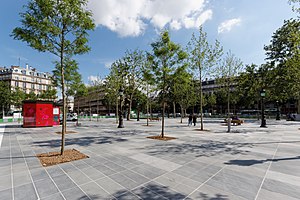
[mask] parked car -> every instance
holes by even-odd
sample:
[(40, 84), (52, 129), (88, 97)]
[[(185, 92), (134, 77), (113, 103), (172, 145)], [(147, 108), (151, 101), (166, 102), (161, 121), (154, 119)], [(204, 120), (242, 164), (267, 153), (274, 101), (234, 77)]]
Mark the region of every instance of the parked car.
[[(67, 113), (66, 121), (77, 121), (78, 120), (77, 115), (76, 113)], [(60, 123), (64, 122), (63, 121), (63, 116), (64, 115), (60, 114)]]

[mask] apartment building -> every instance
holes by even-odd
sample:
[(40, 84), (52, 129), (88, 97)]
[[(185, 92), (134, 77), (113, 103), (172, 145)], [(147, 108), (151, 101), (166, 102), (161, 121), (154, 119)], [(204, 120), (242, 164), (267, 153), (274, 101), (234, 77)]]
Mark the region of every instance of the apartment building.
[(8, 81), (10, 84), (12, 90), (15, 90), (15, 88), (19, 88), (25, 92), (26, 93), (30, 93), (28, 92), (32, 91), (36, 94), (40, 94), (41, 92), (46, 90), (50, 87), (52, 87), (51, 74), (47, 72), (41, 72), (33, 68), (26, 65), (26, 68), (22, 68), (19, 66), (11, 66), (10, 68), (4, 67), (0, 67), (0, 81)]

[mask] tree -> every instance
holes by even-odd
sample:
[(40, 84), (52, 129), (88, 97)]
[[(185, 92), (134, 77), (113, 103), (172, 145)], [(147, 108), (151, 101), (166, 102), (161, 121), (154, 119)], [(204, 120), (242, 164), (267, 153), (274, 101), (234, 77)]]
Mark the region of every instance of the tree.
[(187, 54), (183, 51), (180, 45), (176, 44), (170, 40), (170, 37), (168, 31), (161, 32), (161, 34), (159, 39), (155, 42), (151, 44), (153, 51), (151, 62), (155, 64), (153, 66), (154, 68), (155, 80), (159, 91), (161, 91), (162, 99), (162, 128), (161, 137), (164, 137), (164, 126), (165, 104), (166, 100), (165, 98), (168, 90), (170, 86), (168, 84), (172, 74), (177, 67), (183, 65), (183, 61), (187, 58)]
[(53, 88), (52, 88), (49, 86), (46, 90), (42, 91), (40, 95), (38, 95), (39, 100), (40, 99), (47, 100), (55, 100), (57, 97), (57, 90)]
[(133, 51), (127, 51), (122, 61), (126, 67), (122, 68), (124, 70), (123, 72), (125, 75), (125, 80), (124, 80), (127, 85), (125, 93), (127, 97), (127, 100), (129, 104), (128, 107), (127, 116), (127, 120), (130, 120), (130, 116), (132, 104), (132, 101), (139, 88), (141, 87), (142, 81), (142, 66), (144, 62), (143, 61), (144, 58), (143, 51), (139, 50), (135, 50)]
[(217, 76), (218, 82), (221, 86), (222, 89), (226, 91), (227, 97), (227, 114), (228, 120), (227, 118), (228, 126), (228, 132), (230, 132), (231, 125), (230, 110), (230, 93), (231, 95), (233, 89), (232, 88), (233, 85), (236, 84), (237, 80), (236, 80), (242, 68), (242, 61), (229, 51), (223, 59), (223, 60), (220, 65), (217, 69)]
[(80, 125), (79, 124), (79, 114), (80, 114), (79, 110), (80, 104), (79, 106), (80, 100), (80, 98), (83, 97), (87, 96), (87, 89), (84, 83), (80, 82), (82, 83), (78, 83), (76, 89), (74, 91), (74, 99), (77, 98), (77, 114), (78, 118), (76, 122), (76, 126)]
[(11, 103), (17, 108), (21, 108), (22, 104), (22, 101), (24, 101), (26, 97), (26, 93), (18, 87), (13, 91), (12, 90), (11, 97)]
[[(268, 70), (267, 77), (269, 82), (268, 83), (269, 88), (270, 92), (276, 100), (283, 102), (291, 98), (300, 99), (300, 67), (299, 69), (300, 61), (300, 19), (292, 19), (290, 20), (285, 20), (283, 26), (276, 30), (272, 37), (271, 44), (264, 47), (267, 56), (268, 64), (267, 62)], [(298, 102), (300, 103), (299, 99)]]
[[(171, 87), (171, 89), (173, 96), (173, 100), (180, 105), (181, 111), (181, 124), (183, 116), (185, 116), (185, 112), (184, 112), (187, 108), (195, 103), (195, 98), (196, 98), (192, 80), (192, 74), (188, 73), (186, 70), (187, 65), (183, 67), (181, 67), (177, 68), (177, 69), (173, 75), (173, 83)], [(175, 111), (173, 111), (173, 115), (175, 116)]]
[(64, 76), (66, 67), (64, 62), (66, 56), (69, 57), (80, 54), (84, 54), (90, 50), (87, 44), (88, 31), (93, 30), (95, 26), (91, 18), (92, 14), (90, 11), (85, 10), (87, 0), (32, 0), (24, 7), (28, 10), (24, 13), (20, 13), (22, 26), (14, 29), (12, 35), (14, 38), (28, 43), (29, 46), (41, 52), (49, 52), (55, 55), (59, 58), (61, 76), (61, 80), (63, 104), (63, 122), (62, 129), (61, 152), (63, 156), (65, 143), (66, 123), (66, 101), (65, 80)]
[(200, 110), (201, 130), (203, 130), (203, 100), (202, 81), (206, 78), (209, 73), (211, 68), (219, 59), (222, 55), (223, 54), (223, 50), (221, 46), (220, 45), (219, 41), (216, 40), (214, 46), (210, 45), (207, 40), (207, 33), (203, 31), (202, 26), (200, 26), (199, 29), (199, 35), (198, 37), (193, 33), (191, 40), (188, 45), (189, 55), (190, 66), (192, 71), (196, 72), (196, 75), (198, 75), (199, 85), (200, 83), (199, 90)]
[(261, 88), (261, 81), (260, 77), (261, 75), (258, 70), (258, 66), (253, 64), (249, 65), (245, 65), (245, 71), (241, 73), (237, 80), (238, 82), (236, 89), (238, 93), (240, 100), (243, 104), (245, 107), (252, 108), (256, 103), (259, 98), (259, 92)]
[(2, 114), (2, 119), (4, 116), (5, 111), (9, 111), (7, 110), (11, 102), (11, 90), (9, 85), (8, 83), (10, 82), (0, 81), (0, 103)]
[(34, 91), (31, 91), (27, 94), (25, 94), (25, 99), (28, 100), (37, 100), (38, 99), (38, 95), (35, 94)]

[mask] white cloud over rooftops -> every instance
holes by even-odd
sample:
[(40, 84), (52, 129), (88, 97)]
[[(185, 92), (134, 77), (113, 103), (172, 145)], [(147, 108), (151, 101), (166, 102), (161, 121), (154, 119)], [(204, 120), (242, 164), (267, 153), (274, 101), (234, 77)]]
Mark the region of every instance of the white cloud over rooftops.
[(182, 28), (197, 28), (211, 18), (213, 13), (211, 9), (205, 9), (206, 0), (133, 0), (89, 0), (88, 7), (93, 13), (94, 20), (97, 26), (102, 26), (106, 27), (112, 31), (117, 32), (119, 36), (123, 37), (132, 36), (138, 36), (144, 33), (149, 23), (156, 28), (162, 28), (169, 26), (171, 29), (178, 30)]
[(241, 19), (239, 18), (232, 18), (234, 19), (227, 20), (221, 23), (218, 27), (218, 31), (219, 35), (221, 33), (230, 32), (232, 28), (241, 24)]

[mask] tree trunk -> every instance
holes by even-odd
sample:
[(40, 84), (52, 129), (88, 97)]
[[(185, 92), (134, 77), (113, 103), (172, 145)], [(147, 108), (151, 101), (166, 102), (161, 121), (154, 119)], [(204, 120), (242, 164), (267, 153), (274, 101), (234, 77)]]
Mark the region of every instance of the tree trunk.
[(181, 123), (183, 123), (183, 118), (184, 112), (183, 114), (184, 111), (182, 106), (180, 106), (181, 108)]
[(77, 108), (77, 117), (76, 126), (80, 125), (79, 124), (79, 99), (78, 97)]
[(203, 117), (202, 112), (203, 114), (203, 107), (202, 109), (203, 104), (203, 100), (202, 85), (201, 75), (202, 77), (201, 69), (201, 65), (199, 68), (200, 76), (199, 75), (200, 84), (200, 119), (201, 131), (203, 131)]
[(173, 103), (173, 118), (176, 118), (176, 104), (174, 100)]
[[(61, 73), (61, 85), (62, 89), (63, 107), (63, 118), (62, 131), (61, 148), (61, 154), (62, 156), (64, 152), (65, 142), (66, 124), (66, 93), (65, 89), (64, 72), (64, 65), (63, 61), (64, 55), (64, 36), (62, 36), (62, 43), (60, 55)], [(62, 35), (64, 35), (63, 33)]]
[(149, 126), (149, 96), (148, 87), (148, 83), (147, 86), (147, 103), (146, 107), (147, 113), (147, 126)]
[(162, 128), (161, 137), (164, 138), (164, 121), (165, 117), (164, 119), (165, 111), (165, 103), (163, 100), (163, 104), (162, 117)]
[(116, 108), (115, 113), (116, 119), (116, 123), (118, 123), (118, 117), (119, 119), (118, 114), (118, 99), (116, 97)]
[(230, 109), (230, 92), (228, 89), (228, 97), (227, 102), (228, 100), (227, 107), (227, 111), (228, 109), (227, 113), (228, 113), (227, 117), (228, 117), (227, 121), (228, 125), (228, 129), (227, 132), (230, 132), (231, 128), (231, 124)]

